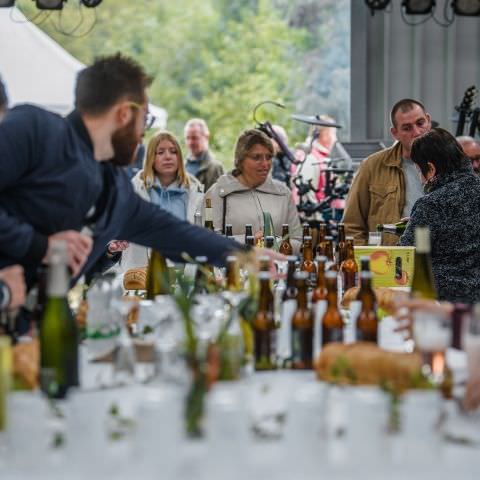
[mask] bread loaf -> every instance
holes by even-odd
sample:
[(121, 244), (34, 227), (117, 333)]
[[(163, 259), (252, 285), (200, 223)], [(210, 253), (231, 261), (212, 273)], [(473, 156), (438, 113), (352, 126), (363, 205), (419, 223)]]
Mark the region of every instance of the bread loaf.
[(127, 270), (124, 275), (123, 280), (123, 285), (125, 290), (146, 290), (146, 267), (136, 268)]
[(385, 384), (397, 391), (401, 391), (414, 387), (420, 376), (421, 368), (421, 358), (419, 354), (413, 353), (407, 353), (391, 352), (383, 350), (373, 343), (367, 342), (357, 342), (350, 344), (331, 343), (325, 346), (315, 363), (317, 378), (324, 381), (342, 384), (367, 385), (380, 385)]

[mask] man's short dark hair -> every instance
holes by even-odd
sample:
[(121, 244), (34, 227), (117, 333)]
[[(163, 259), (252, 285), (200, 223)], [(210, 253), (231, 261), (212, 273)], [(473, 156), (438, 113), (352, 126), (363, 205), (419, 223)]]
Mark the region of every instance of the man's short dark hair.
[(407, 112), (411, 110), (416, 106), (418, 106), (422, 109), (425, 114), (426, 112), (424, 105), (419, 101), (409, 98), (405, 98), (395, 103), (391, 110), (390, 117), (391, 125), (396, 128), (395, 116), (398, 111), (400, 111), (403, 113)]
[(143, 103), (145, 99), (145, 89), (150, 85), (152, 80), (135, 60), (118, 53), (112, 56), (107, 56), (96, 59), (92, 65), (84, 69), (78, 74), (75, 92), (75, 106), (81, 113), (100, 114), (105, 112), (121, 99), (127, 99), (137, 103)]
[(6, 90), (5, 86), (0, 77), (0, 111), (6, 110), (8, 107), (8, 97), (6, 91)]
[(454, 136), (444, 129), (437, 127), (417, 138), (413, 142), (411, 152), (411, 158), (413, 162), (417, 164), (425, 177), (429, 170), (428, 162), (432, 163), (435, 167), (436, 173), (442, 175), (450, 173), (465, 167), (471, 163), (460, 145), (456, 140)]

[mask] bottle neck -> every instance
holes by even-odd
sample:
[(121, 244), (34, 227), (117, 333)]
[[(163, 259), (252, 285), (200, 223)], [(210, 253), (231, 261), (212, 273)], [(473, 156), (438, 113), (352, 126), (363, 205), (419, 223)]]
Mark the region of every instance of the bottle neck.
[(271, 297), (272, 297), (270, 286), (270, 282), (268, 279), (260, 280), (259, 308), (259, 311), (266, 312), (270, 310)]
[(303, 250), (304, 261), (313, 261), (313, 253), (312, 246), (309, 242), (308, 244), (305, 244)]
[(298, 281), (297, 286), (297, 304), (299, 309), (307, 309), (307, 299), (306, 288), (306, 284), (304, 280), (300, 281)]
[[(282, 236), (284, 240), (288, 240), (289, 232), (289, 227), (288, 225), (284, 225), (282, 229)], [(285, 238), (286, 237), (288, 238)]]
[(337, 308), (338, 306), (337, 285), (337, 280), (336, 278), (330, 279), (331, 278), (327, 279), (327, 298), (328, 306)]
[(69, 289), (69, 276), (68, 269), (66, 264), (62, 262), (50, 264), (48, 272), (47, 281), (47, 290), (46, 288), (47, 297), (66, 297)]

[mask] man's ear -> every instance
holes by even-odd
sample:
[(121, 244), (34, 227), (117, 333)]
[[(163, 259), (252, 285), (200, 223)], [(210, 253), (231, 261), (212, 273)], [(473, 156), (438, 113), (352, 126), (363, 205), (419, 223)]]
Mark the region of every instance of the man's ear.
[(132, 114), (132, 108), (130, 102), (126, 101), (118, 102), (114, 107), (114, 116), (115, 120), (119, 126), (119, 127), (123, 127), (128, 124), (131, 118)]
[(390, 127), (390, 133), (392, 137), (396, 140), (398, 140), (397, 135), (397, 130), (394, 126)]

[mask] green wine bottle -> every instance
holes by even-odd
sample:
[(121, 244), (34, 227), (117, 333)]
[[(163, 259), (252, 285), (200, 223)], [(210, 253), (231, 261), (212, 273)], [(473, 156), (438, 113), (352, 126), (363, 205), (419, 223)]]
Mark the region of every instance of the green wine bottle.
[(391, 234), (395, 235), (400, 236), (405, 232), (406, 226), (408, 222), (404, 221), (402, 222), (398, 222), (394, 224), (377, 224), (376, 229), (378, 230), (377, 231)]
[(415, 244), (414, 271), (412, 280), (411, 295), (413, 298), (432, 299), (437, 299), (437, 295), (431, 263), (430, 252), (430, 232), (428, 227), (415, 227)]
[(53, 398), (64, 398), (69, 388), (79, 384), (78, 369), (78, 330), (67, 300), (67, 295), (69, 288), (69, 274), (67, 266), (67, 244), (62, 241), (52, 242), (47, 276), (47, 298), (40, 326), (40, 382), (41, 388), (45, 394)]
[(146, 298), (153, 301), (157, 295), (164, 295), (170, 293), (169, 274), (165, 259), (158, 251), (152, 249), (147, 269), (146, 280)]

